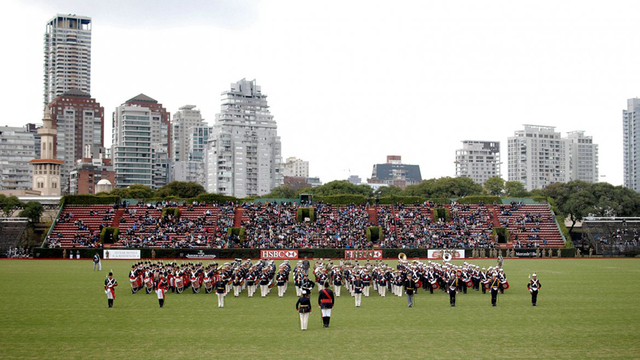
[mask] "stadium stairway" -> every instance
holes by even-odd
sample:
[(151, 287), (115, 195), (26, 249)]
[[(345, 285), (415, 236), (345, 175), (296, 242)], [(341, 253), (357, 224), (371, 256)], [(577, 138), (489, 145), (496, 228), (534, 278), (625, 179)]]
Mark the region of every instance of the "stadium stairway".
[(240, 207), (239, 207), (235, 209), (234, 220), (234, 227), (238, 228), (241, 227), (242, 227), (242, 221), (243, 217), (244, 209)]
[(22, 236), (28, 225), (28, 221), (6, 221), (0, 222), (0, 234), (3, 234), (0, 237), (0, 254), (6, 257), (7, 249), (17, 247), (19, 243), (22, 238)]
[(369, 221), (372, 227), (373, 226), (378, 226), (377, 211), (377, 209), (372, 207), (370, 207), (366, 209), (369, 217)]
[(501, 227), (501, 226), (496, 209), (496, 206), (493, 206), (492, 204), (491, 209), (492, 218), (493, 226), (494, 228), (498, 228)]
[(120, 208), (118, 208), (115, 213), (113, 219), (111, 226), (112, 227), (117, 227), (119, 226), (119, 222), (122, 217), (124, 213), (124, 209)]

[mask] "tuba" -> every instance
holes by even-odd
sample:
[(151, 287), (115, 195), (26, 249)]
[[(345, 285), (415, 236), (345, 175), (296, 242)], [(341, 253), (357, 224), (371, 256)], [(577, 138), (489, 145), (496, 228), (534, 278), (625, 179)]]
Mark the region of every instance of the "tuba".
[(399, 253), (398, 255), (398, 259), (404, 261), (408, 260), (407, 259), (407, 257), (405, 253)]

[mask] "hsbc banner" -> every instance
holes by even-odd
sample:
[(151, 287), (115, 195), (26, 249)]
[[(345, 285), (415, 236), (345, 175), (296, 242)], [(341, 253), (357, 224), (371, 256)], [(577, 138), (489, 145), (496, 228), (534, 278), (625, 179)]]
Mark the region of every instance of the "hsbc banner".
[(261, 250), (261, 259), (283, 260), (298, 259), (298, 250)]
[(114, 250), (108, 249), (110, 250), (103, 250), (103, 259), (140, 259), (141, 257), (141, 251), (139, 250)]
[(465, 254), (464, 249), (449, 249), (447, 250), (442, 249), (438, 250), (428, 250), (428, 258), (431, 259), (442, 259), (446, 252), (450, 254), (452, 259), (463, 259), (465, 258)]
[(382, 259), (382, 250), (345, 250), (345, 259), (349, 260), (368, 259)]

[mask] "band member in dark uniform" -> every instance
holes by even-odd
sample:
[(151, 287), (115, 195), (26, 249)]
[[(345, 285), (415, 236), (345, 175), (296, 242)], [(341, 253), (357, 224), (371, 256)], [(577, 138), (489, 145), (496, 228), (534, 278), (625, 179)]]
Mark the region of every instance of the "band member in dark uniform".
[(215, 285), (215, 289), (216, 295), (218, 299), (218, 307), (223, 309), (224, 305), (224, 300), (226, 293), (226, 282), (220, 278), (216, 281)]
[(498, 279), (495, 272), (492, 274), (492, 278), (489, 281), (489, 286), (491, 293), (491, 303), (495, 308), (497, 301), (497, 296), (500, 289), (500, 283), (501, 285), (500, 279)]
[(537, 279), (537, 275), (533, 272), (532, 278), (529, 282), (527, 286), (531, 294), (531, 296), (532, 306), (536, 306), (537, 301), (537, 297), (540, 287), (541, 289), (541, 284), (539, 280)]
[(329, 327), (331, 312), (335, 302), (335, 299), (333, 291), (329, 289), (330, 285), (328, 279), (324, 284), (324, 288), (319, 291), (318, 301), (318, 305), (320, 306), (322, 314), (323, 326), (325, 327)]
[(168, 285), (168, 283), (166, 279), (166, 277), (161, 275), (156, 286), (156, 292), (158, 297), (159, 303), (159, 307), (163, 309), (165, 297), (165, 292)]
[(362, 294), (364, 286), (363, 281), (361, 280), (359, 275), (356, 275), (356, 277), (353, 283), (354, 294), (355, 298), (355, 304), (356, 308), (361, 306), (361, 302)]
[(304, 277), (301, 283), (301, 288), (302, 290), (306, 290), (309, 296), (311, 293), (311, 291), (315, 284), (312, 280), (309, 279), (308, 275), (304, 275)]
[(454, 274), (453, 274), (447, 285), (447, 290), (450, 296), (450, 305), (451, 307), (455, 307), (456, 298), (456, 294), (458, 290), (458, 286), (459, 278)]
[(413, 305), (414, 292), (416, 289), (416, 283), (413, 279), (412, 275), (410, 274), (409, 273), (407, 279), (404, 284), (406, 294), (407, 294), (408, 303), (408, 307), (412, 307)]
[(109, 272), (108, 276), (105, 280), (105, 283), (104, 287), (108, 300), (108, 307), (111, 308), (113, 307), (113, 303), (115, 298), (115, 288), (118, 284), (116, 279), (114, 278), (113, 277), (113, 273)]
[(311, 304), (307, 290), (302, 290), (302, 297), (299, 298), (296, 304), (296, 310), (300, 313), (301, 330), (307, 330), (308, 322), (309, 315), (312, 310), (311, 308)]

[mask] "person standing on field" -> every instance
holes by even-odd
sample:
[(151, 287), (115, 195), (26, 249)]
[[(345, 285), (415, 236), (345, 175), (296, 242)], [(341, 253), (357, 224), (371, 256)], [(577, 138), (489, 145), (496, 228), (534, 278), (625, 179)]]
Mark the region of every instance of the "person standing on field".
[(322, 315), (323, 324), (324, 328), (329, 327), (331, 312), (335, 302), (335, 297), (333, 291), (329, 289), (330, 284), (328, 279), (324, 284), (324, 288), (321, 290), (319, 290), (318, 303), (321, 309)]
[(311, 307), (311, 303), (308, 294), (307, 290), (302, 290), (302, 297), (299, 298), (296, 304), (296, 310), (299, 312), (301, 325), (301, 330), (307, 330), (309, 315), (312, 310)]
[(412, 275), (408, 273), (408, 277), (404, 284), (406, 294), (407, 294), (408, 303), (408, 307), (412, 307), (413, 305), (414, 293), (416, 289), (416, 283), (413, 279)]
[(532, 307), (533, 306), (537, 306), (537, 299), (538, 293), (541, 287), (541, 284), (537, 277), (536, 273), (533, 273), (532, 278), (529, 282), (527, 286), (531, 294)]
[(159, 302), (159, 307), (163, 309), (165, 298), (165, 294), (168, 283), (166, 279), (166, 277), (161, 274), (160, 273), (160, 277), (156, 285), (156, 291)]
[(98, 253), (95, 253), (94, 256), (93, 260), (94, 266), (93, 264), (93, 269), (95, 272), (97, 268), (98, 271), (101, 271), (101, 264), (100, 257)]
[(223, 309), (224, 305), (224, 300), (226, 293), (226, 284), (220, 277), (215, 284), (215, 289), (216, 295), (218, 299), (218, 307)]
[(104, 287), (106, 295), (107, 295), (108, 303), (108, 307), (112, 309), (113, 305), (115, 297), (115, 288), (118, 284), (116, 279), (114, 278), (113, 277), (113, 273), (109, 272), (107, 279), (105, 279), (105, 283)]

